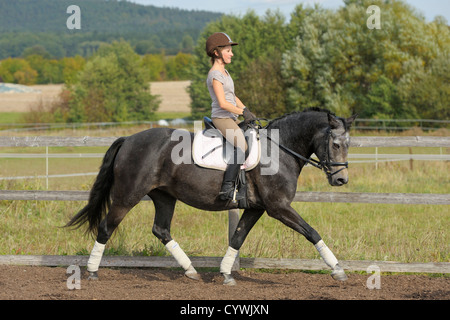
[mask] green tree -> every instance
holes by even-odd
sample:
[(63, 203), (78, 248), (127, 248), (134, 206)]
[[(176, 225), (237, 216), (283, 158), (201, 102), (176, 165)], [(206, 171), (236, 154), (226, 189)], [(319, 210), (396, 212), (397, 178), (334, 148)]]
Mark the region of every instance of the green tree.
[(390, 119), (417, 119), (417, 114), (411, 106), (408, 109), (402, 100), (397, 88), (392, 82), (391, 80), (384, 76), (382, 76), (371, 86), (370, 90), (363, 100), (361, 118)]
[(186, 54), (180, 51), (176, 56), (168, 58), (166, 63), (167, 77), (168, 80), (188, 80), (190, 76), (190, 66), (194, 60), (190, 54)]
[(165, 58), (163, 53), (157, 55), (153, 54), (149, 54), (145, 55), (142, 59), (142, 65), (145, 70), (150, 81), (160, 81), (165, 79), (166, 71), (165, 62)]
[[(296, 9), (297, 18), (292, 20), (291, 33), (297, 31), (294, 46), (283, 55), (283, 75), (287, 85), (287, 98), (289, 107), (295, 111), (311, 106), (325, 107), (339, 114), (346, 115), (356, 112), (361, 114), (399, 118), (408, 118), (425, 115), (425, 109), (428, 114), (439, 113), (429, 111), (449, 104), (447, 99), (433, 90), (421, 93), (422, 97), (430, 97), (434, 105), (427, 104), (425, 100), (418, 97), (417, 92), (413, 89), (420, 85), (428, 88), (428, 84), (445, 86), (445, 75), (436, 71), (435, 65), (439, 64), (441, 70), (448, 70), (448, 54), (450, 46), (450, 34), (446, 23), (440, 18), (430, 23), (410, 6), (399, 0), (386, 1), (376, 0), (345, 0), (345, 6), (336, 11), (327, 10), (317, 7), (313, 10)], [(365, 25), (369, 16), (366, 11), (370, 5), (380, 6), (381, 18), (381, 29), (370, 29)]]
[(40, 84), (57, 83), (64, 83), (62, 66), (60, 64), (58, 60), (54, 59), (47, 59), (40, 55), (37, 54), (27, 55), (26, 59), (29, 63), (31, 67), (37, 71), (37, 76), (36, 83)]
[[(298, 33), (293, 47), (283, 55), (283, 59), (282, 72), (288, 87), (287, 91), (288, 109), (292, 111), (300, 110), (311, 107), (324, 107), (336, 112), (341, 113), (344, 107), (338, 93), (341, 88), (333, 76), (332, 67), (330, 63), (332, 47), (332, 32), (335, 21), (335, 15), (332, 11), (316, 6), (314, 10), (308, 10), (302, 19), (296, 21)], [(302, 13), (298, 9), (297, 14)]]
[(67, 120), (72, 122), (83, 121), (95, 122), (100, 121), (113, 121), (148, 120), (159, 105), (158, 98), (150, 94), (149, 80), (146, 71), (141, 64), (140, 57), (136, 54), (128, 43), (122, 41), (100, 47), (96, 54), (87, 62), (83, 71), (79, 74), (78, 81), (68, 87), (72, 94), (71, 109)]
[(61, 66), (62, 70), (63, 82), (67, 84), (71, 84), (75, 82), (76, 80), (77, 74), (82, 71), (86, 63), (86, 60), (82, 57), (78, 55), (74, 57), (66, 57), (60, 60), (59, 62)]
[(14, 83), (26, 85), (30, 85), (35, 84), (38, 75), (36, 70), (34, 70), (26, 60), (19, 58), (10, 58), (3, 60), (0, 64), (0, 76), (3, 80), (3, 82)]

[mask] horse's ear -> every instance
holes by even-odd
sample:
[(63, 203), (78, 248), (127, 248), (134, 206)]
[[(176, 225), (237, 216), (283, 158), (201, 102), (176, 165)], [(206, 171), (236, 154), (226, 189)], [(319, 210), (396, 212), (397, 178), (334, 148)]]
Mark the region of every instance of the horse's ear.
[(350, 127), (356, 118), (357, 118), (358, 114), (355, 114), (350, 117), (346, 119), (347, 126)]
[(336, 129), (340, 126), (342, 126), (342, 124), (340, 120), (335, 116), (329, 113), (328, 114), (328, 120), (331, 130)]

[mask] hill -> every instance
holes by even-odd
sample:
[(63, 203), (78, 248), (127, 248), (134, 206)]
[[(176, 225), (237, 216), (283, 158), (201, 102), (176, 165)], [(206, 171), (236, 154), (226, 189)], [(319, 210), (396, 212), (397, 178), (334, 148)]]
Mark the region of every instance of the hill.
[[(219, 18), (222, 14), (204, 11), (192, 11), (173, 8), (161, 8), (153, 6), (145, 6), (125, 1), (109, 0), (38, 0), (0, 0), (0, 58), (21, 56), (24, 50), (38, 46), (52, 56), (58, 58), (66, 56), (83, 55), (88, 55), (102, 42), (109, 42), (122, 38), (130, 42), (141, 53), (157, 53), (164, 49), (168, 53), (175, 53), (181, 50), (186, 52), (190, 52), (201, 31), (207, 23)], [(67, 19), (72, 15), (66, 11), (70, 5), (77, 5), (80, 9), (81, 29), (69, 30), (66, 25)]]

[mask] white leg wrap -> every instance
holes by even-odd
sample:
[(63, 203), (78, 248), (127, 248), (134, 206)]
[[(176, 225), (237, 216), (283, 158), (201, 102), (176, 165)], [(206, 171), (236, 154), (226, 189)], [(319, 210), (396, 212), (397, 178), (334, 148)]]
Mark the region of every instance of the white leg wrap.
[(321, 239), (316, 245), (315, 243), (315, 248), (317, 249), (325, 263), (331, 268), (334, 269), (334, 268), (338, 262), (337, 258), (334, 255), (331, 251)]
[(185, 253), (181, 248), (178, 243), (173, 240), (172, 240), (166, 244), (166, 249), (169, 251), (179, 264), (184, 270), (188, 270), (191, 265), (191, 261)]
[(105, 244), (101, 244), (96, 241), (90, 255), (90, 257), (87, 264), (87, 270), (90, 272), (94, 272), (98, 271), (99, 267), (102, 257), (105, 247)]
[(220, 273), (225, 274), (231, 274), (231, 270), (238, 254), (238, 250), (234, 249), (233, 248), (229, 246), (225, 255), (221, 263), (220, 268)]

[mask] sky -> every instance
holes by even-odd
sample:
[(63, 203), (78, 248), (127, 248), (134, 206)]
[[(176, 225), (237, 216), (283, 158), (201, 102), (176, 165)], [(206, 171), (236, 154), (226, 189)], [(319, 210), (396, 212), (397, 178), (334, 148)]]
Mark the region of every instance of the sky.
[[(253, 9), (257, 14), (262, 15), (269, 9), (274, 9), (278, 8), (288, 18), (296, 5), (303, 3), (306, 5), (313, 5), (319, 2), (324, 8), (336, 9), (343, 5), (343, 0), (128, 0), (128, 1), (146, 5), (152, 5), (160, 7), (174, 7), (182, 9), (195, 10), (203, 10), (231, 14), (245, 14), (249, 9)], [(427, 21), (432, 21), (436, 15), (443, 15), (450, 24), (450, 0), (406, 0), (406, 2), (415, 8), (424, 15)]]

